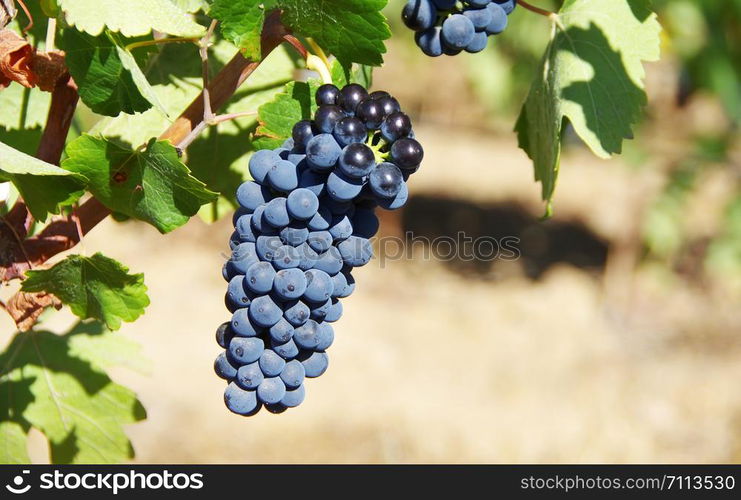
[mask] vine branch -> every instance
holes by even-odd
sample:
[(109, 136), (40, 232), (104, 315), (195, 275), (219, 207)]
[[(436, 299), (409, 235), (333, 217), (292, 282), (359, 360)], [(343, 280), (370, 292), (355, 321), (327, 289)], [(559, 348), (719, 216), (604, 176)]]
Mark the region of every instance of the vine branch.
[(557, 17), (556, 13), (546, 10), (530, 4), (523, 0), (518, 0), (517, 4), (525, 9), (543, 16), (551, 18)]

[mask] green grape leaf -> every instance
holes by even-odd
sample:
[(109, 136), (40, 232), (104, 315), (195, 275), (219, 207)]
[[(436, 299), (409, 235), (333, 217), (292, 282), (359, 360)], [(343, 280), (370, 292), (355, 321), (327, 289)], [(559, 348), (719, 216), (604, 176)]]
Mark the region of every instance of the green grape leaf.
[(185, 224), (198, 211), (200, 206), (215, 200), (218, 194), (207, 189), (203, 183), (192, 176), (189, 170), (180, 160), (177, 150), (169, 142), (152, 139), (144, 149), (134, 150), (97, 137), (84, 134), (69, 144), (66, 149), (68, 157), (62, 164), (62, 168), (83, 174), (88, 180), (88, 188), (98, 200), (112, 210), (149, 223), (165, 234)]
[(642, 62), (658, 59), (660, 27), (646, 0), (567, 0), (563, 5), (554, 24), (551, 39), (516, 126), (520, 147), (533, 159), (536, 179), (542, 183), (542, 195), (548, 206), (549, 214), (559, 168), (561, 151), (561, 133), (566, 120), (571, 123), (575, 131), (588, 147), (601, 159), (621, 152), (623, 139), (632, 137), (632, 126), (640, 118), (646, 99), (643, 80), (645, 73)]
[(164, 110), (157, 97), (135, 60), (132, 54), (122, 47), (114, 34), (108, 32), (96, 37), (71, 29), (66, 29), (60, 41), (62, 47), (66, 53), (65, 59), (71, 75), (77, 84), (81, 100), (96, 113), (108, 116), (115, 116), (122, 112), (129, 114), (145, 111), (155, 105)]
[(191, 13), (195, 13), (203, 10), (207, 10), (208, 6), (208, 2), (205, 0), (171, 0), (177, 7), (186, 12)]
[(283, 21), (297, 33), (314, 39), (321, 47), (334, 55), (346, 66), (353, 62), (376, 66), (380, 66), (383, 62), (382, 54), (386, 52), (384, 41), (392, 35), (384, 15), (380, 12), (387, 5), (387, 0), (325, 0), (318, 2), (314, 0), (279, 0), (278, 5), (284, 9)]
[(73, 204), (84, 192), (83, 185), (84, 177), (60, 168), (21, 152), (0, 142), (0, 181), (11, 181), (17, 188), (35, 219), (44, 220), (48, 213), (59, 213), (59, 207)]
[(182, 37), (198, 37), (204, 35), (205, 29), (194, 21), (192, 17), (170, 0), (58, 0), (59, 5), (63, 12), (68, 23), (79, 30), (94, 36), (100, 36), (106, 28), (114, 32), (118, 32), (127, 37), (147, 35), (154, 30), (162, 33)]
[(82, 319), (94, 318), (104, 322), (112, 330), (120, 328), (122, 321), (132, 322), (142, 315), (149, 303), (143, 274), (129, 274), (128, 269), (118, 262), (99, 253), (89, 257), (78, 255), (71, 255), (48, 269), (26, 271), (27, 279), (22, 282), (22, 290), (28, 292), (46, 292), (54, 295), (71, 308), (72, 312)]
[(258, 0), (214, 0), (208, 13), (211, 17), (220, 21), (220, 29), (224, 37), (240, 49), (246, 58), (257, 61), (261, 60), (261, 34), (265, 16), (265, 11), (271, 7), (275, 0), (264, 1)]
[(129, 343), (119, 335), (101, 328), (82, 325), (62, 336), (44, 331), (33, 331), (17, 334), (0, 357), (0, 413), (3, 421), (0, 425), (2, 440), (0, 459), (5, 463), (29, 463), (25, 444), (27, 431), (32, 427), (41, 431), (48, 439), (53, 463), (116, 463), (132, 458), (135, 454), (122, 426), (146, 419), (146, 412), (132, 391), (112, 381), (96, 358), (101, 352), (114, 351)]
[(38, 88), (30, 89), (13, 82), (11, 85), (0, 92), (0, 125), (8, 130), (18, 130), (26, 128), (43, 127), (46, 122), (52, 94), (39, 90)]
[(317, 107), (314, 97), (315, 91), (322, 84), (314, 79), (307, 82), (291, 82), (287, 84), (282, 92), (276, 95), (274, 100), (259, 107), (258, 114), (258, 127), (253, 137), (253, 143), (256, 149), (273, 149), (279, 147), (287, 138), (291, 137), (293, 127), (297, 121), (312, 119)]

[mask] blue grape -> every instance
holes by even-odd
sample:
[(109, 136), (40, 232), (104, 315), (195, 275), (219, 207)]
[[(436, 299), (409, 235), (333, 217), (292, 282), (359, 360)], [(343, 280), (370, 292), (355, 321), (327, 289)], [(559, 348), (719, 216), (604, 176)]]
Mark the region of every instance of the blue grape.
[(306, 242), (309, 234), (309, 230), (304, 223), (292, 222), (280, 231), (279, 235), (282, 242), (287, 245), (297, 247)]
[(441, 37), (443, 44), (457, 50), (465, 48), (471, 41), (475, 33), (474, 26), (470, 19), (461, 14), (453, 14), (444, 21), (442, 25), (442, 30)]
[(329, 231), (334, 241), (340, 241), (352, 235), (353, 231), (353, 227), (349, 215), (339, 215), (333, 218), (332, 224), (329, 229)]
[[(264, 294), (268, 293), (273, 289), (276, 272), (272, 265), (268, 262), (263, 261), (253, 264), (247, 271), (244, 278), (244, 283), (253, 293)], [(267, 237), (259, 237), (263, 239)]]
[[(490, 10), (485, 6), (479, 8), (467, 9), (463, 11), (463, 15), (467, 17), (472, 23), (476, 31), (484, 30), (492, 21), (492, 14)], [(487, 6), (489, 5), (487, 2)]]
[(329, 174), (327, 181), (327, 191), (330, 196), (336, 200), (341, 201), (351, 201), (359, 194), (362, 188), (363, 184), (362, 180), (357, 178), (352, 178), (339, 171), (336, 170)]
[(297, 167), (297, 173), (300, 174), (304, 171), (303, 170), (308, 168), (307, 162), (305, 161), (306, 155), (301, 153), (295, 153), (291, 152), (288, 156), (287, 160), (293, 164)]
[(274, 259), (275, 252), (284, 244), (279, 236), (259, 236), (255, 244), (256, 248), (256, 253), (262, 263), (270, 262)]
[(265, 377), (276, 377), (280, 375), (286, 363), (285, 360), (273, 351), (267, 348), (262, 354), (258, 362), (261, 370)]
[(409, 0), (402, 11), (402, 19), (406, 26), (413, 30), (418, 31), (432, 27), (436, 21), (437, 15), (437, 11), (431, 0)]
[(245, 308), (250, 305), (251, 300), (254, 296), (254, 294), (248, 292), (244, 286), (244, 275), (235, 275), (229, 282), (226, 297), (227, 308), (232, 312), (233, 312), (241, 308)]
[(317, 322), (311, 319), (309, 319), (305, 324), (298, 327), (294, 330), (293, 340), (298, 347), (302, 349), (314, 349), (319, 343), (319, 326)]
[(281, 160), (272, 167), (268, 174), (268, 180), (271, 186), (278, 191), (285, 192), (290, 192), (298, 187), (298, 172), (296, 164), (286, 160)]
[(272, 263), (276, 270), (285, 270), (297, 268), (300, 266), (301, 258), (301, 254), (297, 248), (289, 245), (283, 245), (277, 249), (273, 257)]
[(342, 148), (354, 143), (363, 143), (367, 140), (368, 132), (363, 122), (359, 119), (355, 117), (344, 117), (336, 124), (333, 133), (336, 140)]
[(260, 406), (256, 396), (256, 391), (246, 391), (240, 388), (233, 382), (226, 387), (224, 394), (224, 398), (225, 404), (229, 410), (236, 414), (248, 416), (253, 414), (259, 411)]
[(333, 285), (332, 298), (336, 298), (339, 297), (347, 285), (347, 278), (343, 272), (339, 272), (331, 277)]
[(321, 231), (326, 230), (330, 227), (333, 217), (333, 215), (329, 208), (325, 206), (320, 206), (317, 212), (307, 223), (308, 228), (313, 231)]
[(340, 271), (343, 265), (343, 261), (338, 249), (332, 245), (326, 252), (320, 254), (314, 266), (315, 269), (323, 271), (330, 275), (330, 276)]
[(317, 89), (315, 96), (316, 103), (320, 106), (325, 105), (332, 105), (336, 104), (340, 93), (339, 89), (335, 86), (331, 84), (324, 84)]
[(313, 170), (308, 169), (303, 171), (299, 180), (299, 188), (304, 188), (314, 193), (318, 197), (322, 195), (325, 189), (326, 178), (327, 178), (326, 174), (313, 171)]
[(246, 337), (254, 337), (258, 336), (263, 332), (263, 328), (255, 324), (249, 317), (248, 307), (235, 311), (230, 322), (231, 328), (235, 336)]
[(251, 176), (256, 182), (261, 184), (265, 182), (266, 177), (269, 171), (280, 159), (279, 155), (272, 151), (268, 150), (261, 150), (253, 154), (249, 161), (248, 167)]
[(372, 247), (368, 239), (356, 236), (350, 236), (349, 238), (339, 243), (337, 247), (344, 262), (348, 265), (355, 267), (359, 267), (363, 266), (369, 262), (373, 255)]
[(384, 111), (382, 105), (374, 99), (368, 98), (361, 102), (357, 107), (355, 116), (362, 121), (367, 129), (372, 130), (376, 130), (379, 128), (385, 117)]
[(504, 31), (508, 24), (508, 18), (507, 13), (502, 6), (496, 3), (492, 3), (487, 6), (487, 9), (491, 14), (492, 19), (486, 28), (486, 33), (490, 35), (495, 35)]
[(401, 169), (411, 169), (417, 167), (422, 161), (424, 156), (424, 152), (419, 142), (411, 138), (404, 138), (394, 142), (391, 148), (391, 156), (394, 164), (395, 164)]
[(283, 381), (286, 387), (292, 389), (301, 386), (305, 377), (305, 370), (300, 361), (294, 359), (287, 362), (286, 363), (280, 375), (281, 380)]
[(293, 138), (289, 136), (284, 142), (281, 147), (281, 148), (289, 150), (293, 150), (295, 146), (295, 142)]
[[(255, 390), (261, 384), (264, 379), (264, 375), (260, 367), (259, 362), (255, 362), (241, 366), (237, 372), (235, 383), (245, 390)], [(263, 354), (267, 353), (272, 351), (265, 350)]]
[[(369, 174), (376, 164), (373, 150), (365, 144), (359, 143), (353, 143), (344, 148), (339, 158), (338, 163), (339, 168), (342, 173), (349, 177), (359, 179)], [(331, 180), (332, 174), (329, 175)], [(352, 198), (344, 198), (348, 200)]]
[(324, 321), (332, 306), (332, 299), (327, 299), (326, 301), (313, 303), (309, 303), (310, 309), (310, 318), (315, 321), (320, 322)]
[[(306, 304), (298, 300), (286, 302), (284, 309), (284, 317), (289, 324), (295, 328), (304, 324), (310, 318), (310, 309)], [(274, 340), (276, 340), (280, 342), (279, 338)]]
[(393, 198), (383, 199), (379, 199), (378, 202), (381, 207), (388, 210), (395, 210), (405, 205), (408, 200), (409, 193), (407, 184), (404, 182), (401, 187), (401, 189), (397, 195)]
[(271, 348), (280, 356), (284, 359), (289, 360), (293, 359), (299, 354), (299, 350), (292, 338), (287, 342), (283, 343), (279, 343), (271, 340)]
[(422, 31), (420, 31), (415, 34), (415, 42), (425, 54), (431, 57), (438, 57), (443, 54), (443, 50), (441, 38), (441, 27), (435, 26)]
[(321, 133), (326, 134), (331, 134), (337, 124), (345, 115), (342, 109), (335, 105), (322, 105), (316, 110), (314, 122)]
[(279, 377), (272, 377), (268, 378), (265, 378), (261, 384), (257, 387), (257, 396), (263, 403), (270, 404), (274, 404), (279, 403), (286, 393), (285, 385)]
[[(384, 139), (390, 142), (393, 142), (408, 135), (412, 130), (412, 124), (410, 119), (404, 112), (395, 112), (386, 117), (381, 126), (381, 133)], [(368, 171), (365, 175), (371, 171), (369, 169)]]
[(294, 327), (285, 317), (287, 310), (284, 314), (284, 318), (282, 318), (274, 325), (269, 329), (269, 334), (272, 340), (280, 343), (284, 343), (291, 339), (293, 335), (294, 331)]
[[(337, 299), (332, 299), (331, 305), (327, 311), (325, 316), (324, 321), (329, 323), (338, 321), (341, 317), (343, 312), (343, 307), (341, 302)], [(326, 350), (329, 346), (322, 348), (318, 348), (321, 350)]]
[(376, 99), (381, 106), (385, 115), (387, 116), (395, 112), (401, 111), (400, 105), (397, 99), (389, 95)]
[(245, 215), (249, 215), (252, 214), (253, 210), (249, 210), (241, 206), (239, 206), (235, 211), (232, 217), (232, 224), (236, 227), (237, 222), (239, 218)]
[[(216, 338), (218, 345), (225, 349), (228, 347), (228, 343), (234, 335), (233, 330), (232, 332), (230, 322), (224, 322), (217, 328), (216, 333)], [(307, 316), (308, 318), (308, 311)]]
[(273, 300), (270, 296), (265, 295), (255, 298), (252, 302), (249, 308), (249, 313), (250, 317), (257, 325), (268, 328), (276, 324), (281, 318), (283, 313), (281, 308)]
[(228, 380), (234, 379), (237, 375), (238, 371), (238, 368), (233, 366), (229, 361), (225, 352), (221, 352), (216, 358), (214, 364), (214, 370), (217, 375), (218, 376), (223, 379)]
[(307, 287), (307, 278), (304, 272), (299, 269), (286, 269), (277, 272), (273, 285), (274, 292), (283, 300), (290, 300), (297, 299), (303, 295)]
[(516, 5), (516, 0), (490, 0), (494, 3), (499, 4), (507, 15), (511, 14), (511, 12), (515, 9)]
[(383, 198), (393, 198), (398, 194), (404, 181), (401, 171), (397, 166), (391, 163), (383, 163), (379, 165), (370, 173), (368, 183), (373, 193), (377, 196)]
[(379, 228), (379, 221), (373, 210), (365, 209), (357, 209), (352, 219), (353, 233), (355, 235), (370, 239), (376, 234)]
[(298, 268), (304, 271), (311, 269), (314, 265), (318, 257), (318, 253), (310, 246), (308, 242), (303, 244), (297, 248), (299, 255), (300, 259)]
[(312, 269), (305, 272), (305, 277), (306, 285), (303, 296), (307, 301), (316, 302), (321, 302), (325, 301), (331, 297), (333, 290), (333, 281), (329, 274), (323, 271), (315, 269)]
[(239, 233), (235, 231), (234, 231), (230, 237), (229, 242), (229, 247), (231, 251), (235, 250), (236, 248), (241, 242), (239, 239)]
[(305, 369), (305, 376), (308, 378), (315, 378), (321, 376), (326, 371), (329, 362), (327, 354), (324, 352), (311, 352), (305, 351), (298, 356)]
[(320, 172), (331, 170), (337, 161), (341, 152), (341, 148), (332, 135), (328, 134), (319, 134), (310, 140), (307, 146), (307, 160), (311, 168)]
[(263, 234), (268, 231), (268, 225), (265, 221), (263, 217), (265, 208), (265, 205), (260, 205), (254, 212), (250, 221), (252, 226), (253, 230), (259, 233)]
[(243, 243), (250, 242), (255, 243), (257, 235), (255, 235), (251, 222), (253, 215), (242, 215), (236, 222), (236, 230), (238, 241)]
[(360, 85), (351, 83), (341, 89), (337, 102), (340, 107), (344, 110), (346, 114), (350, 116), (354, 115), (356, 108), (368, 95), (367, 90)]
[(248, 243), (240, 243), (233, 252), (230, 261), (231, 264), (238, 273), (244, 274), (248, 268), (259, 260), (256, 250), (256, 243), (246, 242)]
[(284, 395), (280, 402), (281, 406), (290, 408), (298, 406), (304, 401), (305, 395), (305, 385), (301, 385), (296, 388), (291, 390), (286, 390)]
[(289, 215), (295, 219), (304, 220), (308, 220), (315, 216), (319, 207), (319, 201), (316, 193), (306, 188), (299, 188), (289, 194), (287, 198), (286, 205)]
[(252, 181), (246, 181), (239, 186), (236, 194), (237, 200), (241, 207), (249, 211), (254, 211), (259, 206), (265, 203), (269, 194), (259, 183)]
[(290, 217), (287, 210), (285, 197), (278, 197), (271, 200), (266, 206), (264, 213), (265, 220), (272, 226), (276, 228), (281, 228), (287, 226), (290, 222)]
[[(333, 239), (332, 234), (328, 231), (311, 231), (307, 240), (307, 242), (311, 249), (315, 251), (319, 254), (325, 252), (331, 247)], [(317, 255), (318, 260), (319, 255)]]
[(248, 364), (258, 360), (264, 351), (264, 344), (262, 339), (254, 337), (234, 337), (231, 341), (229, 345), (228, 351), (230, 359), (233, 360), (241, 365)]
[(229, 265), (229, 261), (228, 261), (223, 264), (222, 269), (222, 276), (224, 280), (228, 282), (235, 274), (237, 274)]
[[(333, 343), (335, 336), (333, 327), (326, 321), (319, 324), (319, 342), (315, 350), (326, 351)], [(333, 308), (335, 303), (339, 303), (339, 301), (333, 301)], [(333, 312), (333, 316), (337, 314), (336, 312)], [(341, 314), (341, 306), (340, 308), (340, 316)]]
[(296, 123), (292, 130), (292, 137), (294, 141), (294, 146), (300, 151), (304, 151), (310, 139), (314, 137), (315, 133), (313, 125), (311, 121), (305, 120)]
[(345, 288), (338, 293), (338, 298), (345, 298), (350, 296), (354, 292), (355, 288), (355, 282), (354, 278), (350, 272), (344, 270), (341, 272), (345, 275), (347, 286), (346, 284)]

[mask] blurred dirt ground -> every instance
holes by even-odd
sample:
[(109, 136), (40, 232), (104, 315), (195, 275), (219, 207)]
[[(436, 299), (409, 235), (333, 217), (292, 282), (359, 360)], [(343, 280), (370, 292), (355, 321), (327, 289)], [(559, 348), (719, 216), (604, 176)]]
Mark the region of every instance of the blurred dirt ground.
[[(681, 286), (655, 286), (639, 272), (628, 283), (611, 278), (609, 270), (587, 270), (555, 262), (536, 280), (528, 279), (518, 263), (498, 264), (486, 279), (478, 279), (441, 262), (417, 259), (388, 262), (382, 270), (378, 259), (356, 272), (357, 292), (344, 302), (344, 317), (335, 325), (336, 341), (330, 352), (330, 368), (324, 376), (308, 382), (305, 404), (281, 415), (262, 414), (248, 419), (231, 415), (222, 404), (223, 382), (213, 374), (212, 363), (219, 350), (212, 336), (217, 325), (229, 317), (222, 303), (225, 285), (219, 274), (230, 229), (228, 220), (210, 227), (196, 220), (165, 238), (144, 224), (104, 222), (85, 240), (85, 253), (101, 251), (128, 264), (133, 272), (144, 272), (152, 303), (140, 321), (123, 326), (120, 333), (138, 341), (154, 364), (148, 377), (120, 369), (112, 377), (136, 390), (148, 411), (148, 420), (128, 427), (140, 463), (265, 463), (328, 462), (332, 463), (619, 462), (736, 462), (741, 460), (741, 345), (738, 340), (741, 323), (736, 298)], [(412, 195), (516, 204), (538, 217), (542, 209), (529, 164), (514, 143), (465, 133), (451, 138), (425, 126), (418, 133), (428, 146), (427, 163), (411, 184)], [(565, 160), (555, 220), (577, 221), (605, 241), (618, 237), (631, 219), (624, 209), (638, 184), (652, 186), (650, 170), (638, 175), (616, 162), (609, 166), (579, 153)], [(43, 438), (34, 432), (31, 451), (35, 461), (47, 461)], [(404, 219), (384, 219), (385, 232), (397, 232)], [(52, 321), (60, 329), (74, 320), (65, 312)], [(480, 168), (482, 151), (493, 168)], [(1, 318), (0, 331), (11, 331), (6, 318)]]

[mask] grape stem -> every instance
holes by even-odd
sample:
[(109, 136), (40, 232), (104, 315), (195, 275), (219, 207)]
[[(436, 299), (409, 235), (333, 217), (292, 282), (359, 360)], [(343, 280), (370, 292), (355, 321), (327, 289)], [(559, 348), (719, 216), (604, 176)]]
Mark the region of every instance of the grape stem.
[(34, 25), (34, 21), (33, 17), (30, 13), (24, 1), (25, 0), (18, 0), (18, 2), (29, 21), (27, 25), (22, 29), (23, 33), (27, 33)]
[(305, 60), (307, 69), (318, 72), (323, 82), (331, 84), (333, 81), (330, 68), (331, 66), (325, 53), (311, 38), (307, 38), (307, 42), (316, 54), (316, 55), (311, 54), (299, 39), (291, 34), (284, 35), (284, 41), (288, 42)]
[(551, 18), (557, 17), (556, 13), (543, 9), (532, 5), (523, 0), (517, 0), (517, 4), (525, 9), (543, 16)]
[(156, 39), (130, 43), (124, 47), (125, 50), (130, 51), (139, 48), (159, 45), (173, 43), (179, 43), (188, 42), (192, 43), (199, 42), (199, 38), (185, 37), (171, 37), (167, 38), (160, 38)]

